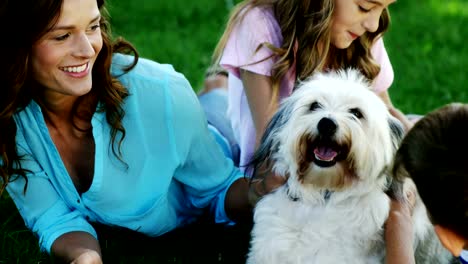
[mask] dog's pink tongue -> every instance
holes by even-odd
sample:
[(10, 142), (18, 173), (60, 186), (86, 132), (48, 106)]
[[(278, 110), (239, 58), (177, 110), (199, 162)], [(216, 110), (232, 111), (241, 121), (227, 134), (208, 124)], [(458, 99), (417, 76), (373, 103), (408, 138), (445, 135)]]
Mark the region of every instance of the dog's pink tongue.
[(326, 161), (330, 161), (334, 159), (337, 155), (337, 152), (330, 148), (326, 147), (318, 147), (314, 149), (314, 151), (315, 157), (320, 160)]

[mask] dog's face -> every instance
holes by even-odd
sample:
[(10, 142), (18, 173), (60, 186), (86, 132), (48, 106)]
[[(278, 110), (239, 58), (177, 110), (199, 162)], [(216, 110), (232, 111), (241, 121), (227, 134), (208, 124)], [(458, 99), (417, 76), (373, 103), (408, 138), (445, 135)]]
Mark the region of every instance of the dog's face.
[(370, 90), (369, 85), (357, 70), (348, 70), (316, 75), (300, 84), (293, 94), (282, 103), (280, 108), (270, 123), (254, 160), (268, 159), (276, 173), (289, 176), (292, 181), (316, 188), (330, 190), (340, 190), (358, 181), (375, 180), (391, 161), (396, 147), (403, 134), (403, 130), (400, 123), (389, 114), (386, 106), (380, 98)]

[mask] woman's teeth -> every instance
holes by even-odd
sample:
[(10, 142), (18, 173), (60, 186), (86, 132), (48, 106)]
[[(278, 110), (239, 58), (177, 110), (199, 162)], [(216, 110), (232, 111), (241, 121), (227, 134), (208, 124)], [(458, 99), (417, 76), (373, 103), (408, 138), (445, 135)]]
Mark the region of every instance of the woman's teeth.
[(62, 67), (62, 70), (68, 72), (77, 73), (81, 72), (85, 70), (87, 66), (87, 64), (84, 64), (84, 65), (76, 67)]

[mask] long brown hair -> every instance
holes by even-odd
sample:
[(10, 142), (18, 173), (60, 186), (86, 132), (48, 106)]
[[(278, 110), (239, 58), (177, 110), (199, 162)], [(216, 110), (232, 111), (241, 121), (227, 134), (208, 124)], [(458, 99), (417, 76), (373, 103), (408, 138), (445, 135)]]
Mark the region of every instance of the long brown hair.
[[(274, 56), (278, 57), (271, 71), (271, 77), (274, 99), (278, 94), (281, 80), (292, 66), (296, 64), (296, 75), (298, 80), (303, 80), (318, 70), (328, 67), (332, 69), (336, 69), (345, 66), (359, 68), (368, 79), (373, 80), (381, 70), (379, 66), (373, 59), (370, 51), (372, 43), (388, 29), (390, 22), (390, 17), (387, 7), (383, 12), (379, 20), (379, 26), (376, 32), (368, 32), (360, 37), (359, 41), (354, 41), (349, 48), (343, 50), (335, 48), (331, 45), (331, 35), (330, 30), (333, 18), (332, 16), (335, 8), (334, 0), (246, 0), (241, 2), (232, 10), (224, 32), (219, 41), (213, 53), (212, 64), (218, 64), (229, 37), (236, 26), (250, 9), (257, 7), (271, 7), (281, 29), (283, 40), (281, 47), (275, 47), (270, 43), (263, 43), (256, 49), (258, 50), (264, 46), (272, 50)], [(298, 46), (297, 53), (294, 57), (294, 47), (297, 40)], [(320, 49), (318, 42), (322, 44)]]
[[(5, 37), (0, 46), (5, 54), (0, 63), (0, 85), (1, 89), (0, 104), (0, 173), (1, 179), (0, 196), (10, 180), (14, 180), (13, 176), (24, 177), (26, 181), (25, 190), (27, 186), (26, 169), (22, 168), (20, 163), (21, 159), (16, 148), (16, 138), (17, 128), (13, 115), (26, 107), (35, 96), (32, 88), (34, 81), (31, 76), (30, 58), (32, 46), (57, 23), (64, 0), (5, 0), (0, 6), (0, 24)], [(125, 135), (125, 129), (122, 124), (122, 120), (125, 114), (122, 104), (128, 93), (126, 89), (110, 72), (112, 56), (116, 52), (133, 54), (136, 58), (124, 71), (128, 71), (136, 65), (138, 58), (138, 54), (135, 48), (128, 42), (120, 38), (112, 40), (104, 0), (96, 0), (101, 13), (101, 32), (103, 40), (103, 46), (97, 58), (92, 71), (93, 85), (91, 93), (102, 107), (96, 111), (105, 112), (107, 121), (111, 127), (112, 151), (121, 160), (121, 153), (120, 147)], [(74, 109), (86, 100), (79, 99), (76, 103)], [(33, 23), (27, 23), (23, 21), (33, 21)]]

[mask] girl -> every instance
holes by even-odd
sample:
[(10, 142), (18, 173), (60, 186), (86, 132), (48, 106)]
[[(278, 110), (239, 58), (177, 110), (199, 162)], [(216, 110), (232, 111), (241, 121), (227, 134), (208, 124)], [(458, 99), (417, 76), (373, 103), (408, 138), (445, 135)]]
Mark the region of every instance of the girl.
[(231, 14), (226, 29), (215, 50), (213, 58), (215, 63), (219, 63), (229, 71), (229, 101), (228, 112), (234, 132), (240, 146), (240, 167), (246, 166), (263, 134), (266, 125), (277, 108), (280, 101), (291, 94), (296, 81), (303, 80), (315, 72), (344, 67), (354, 67), (360, 69), (373, 83), (374, 90), (388, 106), (389, 109), (408, 129), (411, 125), (405, 116), (393, 106), (387, 90), (393, 81), (393, 71), (385, 49), (382, 36), (390, 24), (388, 6), (396, 0), (247, 0), (238, 4)]
[[(388, 8), (396, 0), (244, 0), (233, 9), (225, 30), (213, 54), (213, 64), (219, 64), (229, 71), (228, 88), (229, 93), (228, 113), (240, 150), (240, 167), (245, 169), (258, 145), (271, 116), (275, 113), (281, 100), (292, 93), (296, 82), (306, 79), (315, 72), (346, 67), (358, 68), (372, 82), (374, 90), (387, 105), (390, 112), (401, 121), (407, 130), (412, 126), (404, 114), (394, 107), (387, 92), (393, 80), (393, 70), (386, 51), (382, 37), (389, 25), (390, 19)], [(279, 176), (272, 175), (266, 167), (266, 175), (254, 175), (256, 185), (251, 185), (250, 199), (254, 202), (260, 197), (283, 183), (287, 175)], [(387, 221), (387, 226), (408, 230), (412, 229), (409, 203), (394, 201), (391, 216)], [(397, 252), (387, 259), (388, 263), (411, 263), (411, 242), (392, 236), (387, 239), (390, 252)], [(392, 248), (396, 243), (398, 248)]]

